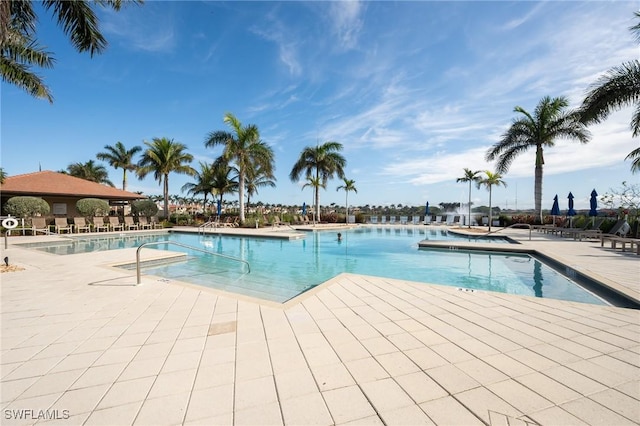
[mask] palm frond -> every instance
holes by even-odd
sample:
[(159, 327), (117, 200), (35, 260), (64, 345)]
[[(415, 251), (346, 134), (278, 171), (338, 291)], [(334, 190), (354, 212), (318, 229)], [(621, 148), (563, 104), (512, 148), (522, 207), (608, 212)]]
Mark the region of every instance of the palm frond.
[(89, 51), (91, 56), (97, 53), (101, 53), (107, 46), (107, 41), (101, 33), (98, 24), (98, 20), (89, 2), (85, 0), (64, 1), (62, 0), (44, 0), (43, 4), (46, 9), (53, 9), (58, 21), (64, 32), (70, 39), (74, 47), (80, 52)]
[(613, 111), (640, 102), (640, 61), (634, 60), (612, 68), (607, 73), (599, 78), (590, 88), (580, 110), (581, 118), (581, 122), (585, 124), (598, 123), (604, 120)]

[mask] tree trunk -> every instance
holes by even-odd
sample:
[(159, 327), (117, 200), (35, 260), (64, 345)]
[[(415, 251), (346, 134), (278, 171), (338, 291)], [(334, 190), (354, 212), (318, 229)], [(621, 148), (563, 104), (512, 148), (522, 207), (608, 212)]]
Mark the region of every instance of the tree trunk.
[(470, 229), (471, 217), (471, 183), (472, 181), (470, 179), (469, 184), (469, 189), (468, 208), (468, 222), (467, 224), (469, 229)]
[(543, 223), (542, 210), (542, 188), (543, 166), (544, 163), (542, 146), (538, 146), (536, 153), (536, 159), (534, 179), (534, 188), (535, 206), (535, 210), (540, 219), (540, 223)]
[(126, 191), (127, 184), (126, 173), (127, 170), (125, 169), (123, 169), (123, 190)]
[(488, 225), (489, 225), (488, 231), (489, 233), (491, 232), (492, 218), (492, 189), (490, 184), (489, 186), (489, 221)]
[(239, 220), (242, 225), (245, 222), (244, 205), (244, 185), (245, 181), (244, 174), (244, 170), (241, 170), (239, 174), (239, 207), (240, 211), (239, 214), (240, 215)]
[(345, 190), (346, 195), (345, 196), (346, 215), (345, 223), (348, 224), (348, 192), (349, 191)]
[(316, 213), (316, 222), (320, 223), (320, 213), (319, 194), (319, 187), (316, 187), (315, 189), (315, 193)]
[(164, 185), (163, 189), (164, 201), (164, 213), (165, 219), (169, 219), (168, 195), (169, 191), (168, 182), (168, 174), (164, 174)]

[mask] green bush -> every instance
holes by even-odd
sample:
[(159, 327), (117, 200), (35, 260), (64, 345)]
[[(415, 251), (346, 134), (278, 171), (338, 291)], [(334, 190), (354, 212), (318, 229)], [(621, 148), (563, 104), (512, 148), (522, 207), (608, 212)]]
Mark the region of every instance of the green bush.
[(151, 200), (148, 199), (144, 200), (139, 200), (132, 202), (131, 206), (131, 210), (134, 215), (139, 216), (151, 217), (157, 215), (159, 210), (157, 204)]
[(107, 201), (101, 199), (91, 198), (84, 198), (76, 201), (76, 209), (82, 216), (92, 218), (90, 217), (95, 217), (104, 216), (109, 215), (110, 207)]
[(6, 213), (16, 217), (25, 218), (32, 217), (39, 214), (42, 215), (48, 214), (50, 210), (48, 203), (41, 198), (28, 196), (17, 196), (9, 199), (5, 206)]
[(170, 217), (169, 222), (176, 225), (190, 225), (192, 220), (191, 216), (189, 214), (181, 213), (173, 213)]

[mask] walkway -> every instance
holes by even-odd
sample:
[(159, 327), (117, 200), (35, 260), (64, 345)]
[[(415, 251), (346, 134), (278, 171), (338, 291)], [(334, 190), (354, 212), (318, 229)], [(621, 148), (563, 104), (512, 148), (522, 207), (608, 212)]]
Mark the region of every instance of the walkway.
[[(105, 266), (135, 257), (133, 249), (59, 257), (12, 246), (1, 253), (24, 270), (1, 275), (1, 400), (3, 424), (161, 425), (166, 424), (466, 424), (561, 424), (620, 425), (640, 423), (640, 311), (494, 293), (460, 291), (454, 288), (343, 274), (285, 306), (259, 302), (190, 285), (145, 277), (144, 284), (136, 287), (134, 274)], [(638, 280), (628, 282), (638, 269), (640, 257), (613, 253), (593, 243), (566, 241), (534, 241), (569, 262), (571, 266), (607, 276), (622, 286), (638, 289)], [(47, 421), (37, 418), (56, 415), (67, 419)]]

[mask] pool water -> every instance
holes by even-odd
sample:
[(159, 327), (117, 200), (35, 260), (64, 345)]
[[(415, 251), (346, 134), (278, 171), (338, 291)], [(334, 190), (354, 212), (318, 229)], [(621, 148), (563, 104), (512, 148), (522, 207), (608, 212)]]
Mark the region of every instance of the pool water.
[[(282, 303), (344, 272), (514, 294), (576, 301), (597, 304), (606, 304), (603, 300), (584, 289), (560, 273), (529, 255), (419, 249), (418, 244), (430, 231), (407, 230), (364, 227), (342, 232), (342, 240), (338, 241), (336, 232), (309, 232), (304, 239), (290, 240), (264, 238), (184, 234), (171, 234), (170, 240), (245, 260), (251, 265), (251, 273), (242, 263), (192, 251), (184, 262), (144, 268), (144, 273), (187, 282)], [(175, 246), (168, 245), (167, 249), (172, 250)]]

